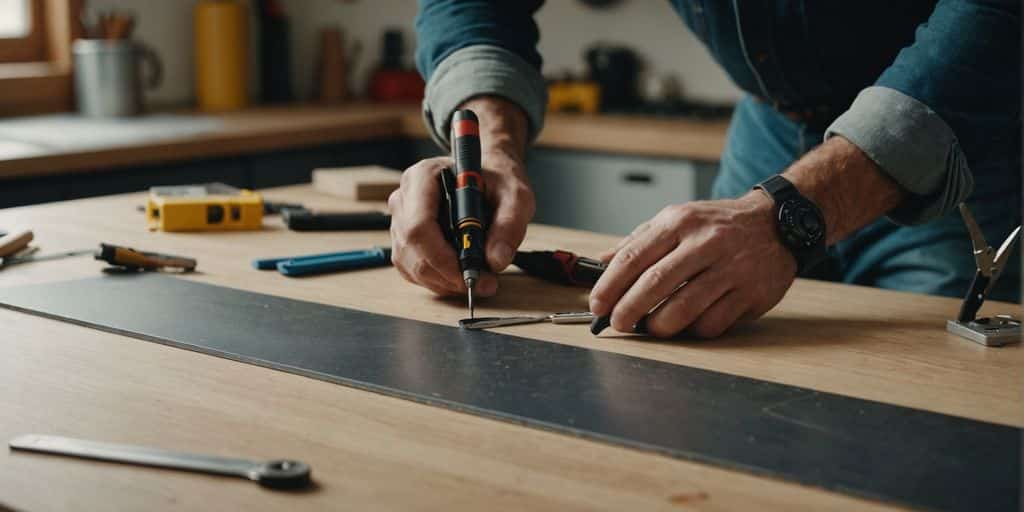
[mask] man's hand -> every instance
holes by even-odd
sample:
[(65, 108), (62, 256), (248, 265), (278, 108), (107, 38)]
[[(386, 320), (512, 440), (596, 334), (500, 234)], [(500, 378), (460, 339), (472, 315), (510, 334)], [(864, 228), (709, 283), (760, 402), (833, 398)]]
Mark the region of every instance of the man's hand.
[[(492, 272), (483, 272), (476, 286), (477, 293), (483, 297), (495, 294), (498, 286), (495, 274), (509, 265), (525, 236), (527, 226), (535, 213), (535, 200), (526, 177), (524, 162), (527, 128), (526, 117), (519, 107), (500, 98), (480, 97), (466, 102), (460, 108), (472, 109), (479, 117), (485, 196), (493, 212), (487, 234), (486, 257)], [(449, 157), (439, 157), (421, 161), (404, 171), (399, 189), (390, 196), (388, 203), (392, 215), (391, 236), (393, 249), (392, 258), (394, 265), (406, 280), (425, 287), (440, 295), (464, 294), (466, 290), (452, 242), (444, 238), (438, 220), (440, 201), (439, 173), (453, 163)]]
[(780, 241), (773, 218), (773, 201), (762, 193), (754, 191), (737, 200), (702, 201), (667, 207), (601, 257), (611, 263), (590, 294), (590, 309), (597, 316), (611, 314), (611, 325), (620, 332), (632, 332), (634, 325), (647, 315), (646, 330), (655, 337), (670, 337), (686, 329), (701, 337), (716, 337), (739, 321), (752, 320), (762, 315), (779, 302), (792, 283), (796, 273), (796, 260)]
[[(602, 256), (611, 263), (590, 294), (590, 310), (597, 316), (611, 315), (611, 326), (622, 332), (630, 332), (645, 315), (647, 332), (658, 337), (670, 337), (687, 330), (700, 337), (716, 337), (736, 323), (759, 318), (780, 301), (792, 283), (797, 269), (794, 256), (780, 241), (774, 216), (774, 201), (761, 191), (751, 191), (740, 199), (698, 202), (669, 206)], [(907, 193), (852, 143), (841, 137), (833, 137), (792, 165), (783, 175), (822, 210), (826, 223), (827, 244), (835, 243), (901, 203)]]

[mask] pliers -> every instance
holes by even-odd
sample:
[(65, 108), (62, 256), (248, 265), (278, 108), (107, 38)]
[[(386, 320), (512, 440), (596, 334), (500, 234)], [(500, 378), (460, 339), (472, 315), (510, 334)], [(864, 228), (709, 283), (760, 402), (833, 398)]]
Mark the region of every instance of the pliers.
[(592, 313), (588, 312), (566, 312), (546, 315), (534, 316), (502, 317), (490, 317), (470, 318), (459, 320), (459, 326), (464, 329), (473, 330), (480, 330), (508, 326), (549, 322), (555, 324), (574, 324), (589, 323), (593, 321), (594, 317)]
[(1005, 267), (1021, 232), (1022, 227), (1018, 226), (1006, 239), (997, 251), (988, 245), (980, 228), (965, 204), (961, 203), (959, 208), (971, 238), (977, 269), (976, 273), (963, 303), (957, 320), (964, 323), (975, 320), (976, 315), (987, 295)]

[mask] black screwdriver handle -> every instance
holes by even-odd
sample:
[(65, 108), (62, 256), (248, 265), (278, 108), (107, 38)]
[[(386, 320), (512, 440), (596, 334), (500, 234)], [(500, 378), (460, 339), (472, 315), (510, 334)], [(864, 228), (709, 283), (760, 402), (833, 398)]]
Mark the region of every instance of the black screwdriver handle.
[(601, 261), (577, 255), (569, 251), (557, 250), (555, 251), (517, 251), (513, 263), (528, 274), (548, 281), (575, 286), (593, 287), (608, 266)]
[(464, 275), (467, 271), (478, 272), (484, 270), (486, 263), (484, 250), (486, 227), (484, 215), (484, 183), (482, 174), (481, 151), (478, 117), (470, 110), (462, 109), (453, 114), (451, 127), (452, 135), (452, 147), (455, 175), (455, 220), (456, 248)]

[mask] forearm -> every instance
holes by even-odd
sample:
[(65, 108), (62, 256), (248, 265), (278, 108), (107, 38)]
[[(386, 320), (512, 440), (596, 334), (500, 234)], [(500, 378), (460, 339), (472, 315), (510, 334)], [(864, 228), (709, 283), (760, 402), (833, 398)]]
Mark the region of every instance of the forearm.
[(855, 231), (879, 218), (900, 204), (907, 196), (906, 192), (873, 161), (852, 143), (840, 136), (831, 138), (792, 165), (783, 174), (804, 195), (814, 202), (822, 210), (826, 224), (827, 245), (831, 245), (847, 237)]
[(528, 129), (529, 123), (526, 115), (521, 107), (503, 98), (495, 96), (477, 96), (461, 104), (460, 108), (473, 110), (479, 119), (481, 147), (484, 160), (491, 160), (495, 158), (508, 158), (514, 160), (518, 165), (511, 168), (522, 170), (525, 157), (525, 153), (528, 140)]

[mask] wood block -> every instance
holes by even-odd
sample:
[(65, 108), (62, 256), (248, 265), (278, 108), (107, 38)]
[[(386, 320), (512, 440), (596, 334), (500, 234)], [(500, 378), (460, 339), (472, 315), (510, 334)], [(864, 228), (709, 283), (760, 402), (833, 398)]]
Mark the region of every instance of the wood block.
[(391, 193), (398, 188), (400, 183), (401, 171), (379, 166), (359, 166), (352, 167), (321, 169), (315, 169), (312, 174), (313, 187), (320, 192), (348, 199), (360, 201), (386, 201)]

